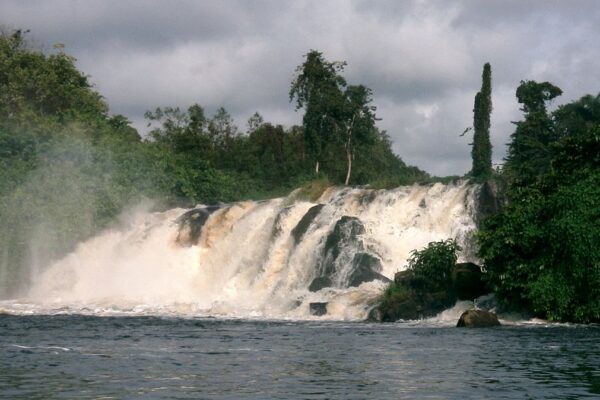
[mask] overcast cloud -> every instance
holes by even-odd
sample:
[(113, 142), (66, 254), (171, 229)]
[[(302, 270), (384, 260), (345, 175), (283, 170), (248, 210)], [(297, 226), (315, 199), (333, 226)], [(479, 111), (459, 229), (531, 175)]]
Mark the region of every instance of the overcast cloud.
[(394, 143), (394, 150), (407, 162), (436, 175), (462, 174), (470, 170), (470, 138), (458, 136), (472, 123), (473, 99), (481, 84), (481, 70), (485, 62), (491, 62), (493, 78), (492, 138), (495, 164), (501, 162), (513, 126), (510, 122), (521, 118), (514, 92), (521, 79), (549, 80), (564, 90), (558, 105), (600, 90), (600, 4), (595, 1), (424, 1), (123, 1), (4, 1), (0, 2), (0, 23), (6, 28), (30, 29), (32, 40), (48, 49), (55, 43), (64, 43), (67, 52), (77, 58), (80, 69), (90, 76), (98, 91), (105, 96), (113, 113), (125, 114), (140, 131), (145, 128), (144, 111), (160, 106), (187, 106), (199, 102), (210, 114), (220, 105), (229, 110), (241, 128), (245, 128), (247, 118), (258, 110), (268, 121), (288, 125), (301, 123), (301, 115), (288, 100), (289, 87), (295, 68), (310, 49), (321, 50), (328, 60), (344, 60), (348, 62), (345, 75), (350, 83), (363, 83), (374, 90), (374, 105), (378, 107), (379, 126), (388, 131)]

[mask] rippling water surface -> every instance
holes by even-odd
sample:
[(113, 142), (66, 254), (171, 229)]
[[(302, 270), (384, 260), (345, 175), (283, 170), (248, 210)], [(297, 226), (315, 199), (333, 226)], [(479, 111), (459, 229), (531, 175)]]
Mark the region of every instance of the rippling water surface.
[(292, 322), (144, 317), (104, 317), (65, 315), (48, 316), (0, 316), (0, 397), (8, 399), (36, 399), (59, 398), (88, 399), (112, 398), (303, 399), (387, 399), (410, 398), (447, 399), (600, 398), (600, 327), (526, 326), (474, 330), (395, 324)]

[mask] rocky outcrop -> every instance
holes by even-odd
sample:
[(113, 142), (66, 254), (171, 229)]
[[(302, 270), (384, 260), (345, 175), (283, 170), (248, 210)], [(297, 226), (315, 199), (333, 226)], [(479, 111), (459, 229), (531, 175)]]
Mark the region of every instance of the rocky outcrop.
[(497, 179), (488, 179), (481, 187), (477, 203), (477, 223), (479, 223), (488, 216), (498, 213), (508, 201), (507, 196), (507, 186), (504, 181)]
[(371, 311), (368, 319), (389, 322), (400, 320), (411, 320), (432, 317), (444, 310), (453, 306), (457, 300), (472, 300), (490, 291), (483, 281), (480, 267), (471, 263), (457, 263), (451, 275), (451, 279), (445, 285), (435, 285), (423, 277), (415, 275), (413, 271), (409, 270), (401, 271), (395, 274), (393, 285), (388, 288), (388, 292), (380, 305)]
[(313, 302), (309, 303), (309, 310), (311, 315), (316, 316), (321, 316), (327, 314), (327, 302)]
[(330, 277), (328, 276), (320, 276), (315, 278), (314, 278), (309, 286), (309, 291), (314, 292), (316, 292), (324, 288), (331, 287), (333, 283)]
[(456, 327), (480, 328), (495, 327), (501, 325), (497, 317), (497, 315), (489, 311), (476, 309), (472, 309), (464, 312), (460, 317)]
[(319, 204), (310, 208), (306, 213), (300, 220), (296, 226), (292, 229), (291, 234), (294, 240), (294, 244), (298, 244), (314, 220), (318, 215), (324, 206), (323, 204)]
[(196, 208), (188, 211), (179, 217), (176, 221), (179, 225), (179, 229), (176, 241), (180, 246), (191, 246), (197, 244), (201, 234), (202, 228), (212, 213), (221, 208), (221, 206), (216, 205), (214, 206), (208, 206), (200, 208)]
[(333, 230), (327, 236), (321, 257), (317, 269), (318, 273), (309, 286), (309, 290), (313, 292), (336, 285), (346, 287), (358, 286), (363, 283), (378, 280), (390, 282), (388, 278), (381, 274), (382, 266), (379, 258), (367, 252), (360, 236), (365, 233), (365, 229), (361, 221), (357, 217), (343, 216), (336, 223)]
[(452, 280), (455, 292), (458, 300), (473, 300), (490, 292), (489, 288), (483, 279), (483, 275), (480, 267), (473, 263), (457, 263), (452, 273)]
[(355, 287), (365, 282), (369, 282), (375, 280), (380, 280), (387, 283), (392, 281), (378, 272), (382, 270), (382, 267), (380, 259), (368, 253), (361, 252), (356, 254), (353, 259), (352, 266), (352, 272), (348, 279), (348, 287)]

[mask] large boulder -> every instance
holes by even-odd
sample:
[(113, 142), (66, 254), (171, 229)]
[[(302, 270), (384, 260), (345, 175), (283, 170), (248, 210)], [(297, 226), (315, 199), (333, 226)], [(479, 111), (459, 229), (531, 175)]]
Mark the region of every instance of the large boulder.
[(480, 328), (495, 327), (501, 325), (497, 317), (497, 315), (489, 311), (476, 309), (471, 309), (464, 312), (460, 317), (456, 327)]
[(483, 275), (480, 267), (473, 263), (468, 262), (466, 263), (457, 263), (452, 272), (452, 279), (454, 287), (458, 300), (473, 300), (490, 292), (489, 288), (483, 280)]
[(392, 281), (378, 272), (382, 271), (382, 267), (380, 259), (370, 254), (363, 252), (360, 253), (356, 253), (353, 259), (352, 266), (352, 271), (348, 279), (348, 286), (353, 287), (358, 286), (363, 283), (375, 280), (379, 280), (388, 283)]
[[(336, 223), (333, 229), (326, 238), (322, 254), (317, 267), (317, 275), (309, 285), (309, 290), (315, 292), (324, 288), (334, 286), (349, 287), (358, 286), (363, 283), (378, 280), (385, 282), (391, 281), (381, 274), (382, 266), (379, 258), (365, 251), (365, 247), (360, 236), (366, 231), (362, 223), (358, 218), (349, 216), (342, 216)], [(314, 207), (308, 211), (305, 217), (310, 214)], [(300, 222), (297, 227), (300, 231), (305, 228), (300, 229)]]
[(456, 301), (456, 298), (451, 291), (440, 291), (430, 292), (417, 290), (410, 288), (405, 288), (405, 290), (401, 290), (393, 294), (388, 301), (383, 303), (379, 308), (380, 318), (382, 322), (391, 322), (399, 320), (413, 320), (431, 317), (454, 305)]

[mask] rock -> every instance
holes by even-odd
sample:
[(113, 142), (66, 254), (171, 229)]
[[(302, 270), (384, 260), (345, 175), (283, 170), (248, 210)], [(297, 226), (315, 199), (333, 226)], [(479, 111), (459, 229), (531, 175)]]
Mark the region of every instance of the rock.
[(221, 208), (221, 206), (216, 205), (214, 206), (209, 206), (200, 208), (196, 208), (188, 211), (179, 217), (176, 221), (179, 225), (179, 229), (176, 241), (179, 245), (186, 246), (196, 245), (201, 234), (202, 228), (212, 213)]
[(452, 278), (454, 289), (459, 300), (472, 300), (491, 292), (482, 278), (483, 275), (479, 266), (473, 263), (457, 263), (452, 272)]
[(362, 248), (358, 235), (365, 233), (365, 229), (361, 221), (357, 217), (342, 216), (336, 223), (332, 232), (328, 235), (325, 243), (322, 270), (325, 274), (331, 274), (335, 269), (334, 263), (345, 248), (358, 249)]
[(275, 219), (273, 223), (272, 234), (271, 232), (271, 237), (274, 238), (278, 236), (282, 233), (283, 230), (282, 225), (283, 220), (288, 216), (292, 209), (292, 208), (293, 207), (289, 206), (280, 210)]
[(379, 307), (375, 307), (370, 310), (368, 314), (367, 321), (374, 322), (382, 322), (383, 316), (383, 315)]
[(352, 272), (349, 277), (348, 282), (348, 287), (355, 287), (365, 282), (369, 282), (375, 280), (380, 280), (387, 283), (392, 281), (379, 273), (382, 269), (381, 261), (376, 257), (367, 253), (362, 252), (355, 254), (352, 265)]
[(405, 286), (409, 285), (412, 280), (413, 278), (414, 280), (414, 273), (410, 270), (403, 270), (405, 271), (400, 271), (395, 273), (394, 278), (394, 282), (399, 285), (403, 285)]
[(413, 320), (431, 317), (454, 305), (456, 301), (456, 297), (452, 291), (439, 291), (431, 292), (406, 286), (402, 286), (401, 288), (396, 290), (387, 301), (385, 301), (380, 305), (379, 309), (382, 315), (381, 320), (385, 322), (391, 322), (399, 320)]
[(482, 328), (500, 326), (500, 323), (495, 313), (483, 310), (472, 309), (464, 312), (460, 317), (458, 322), (456, 326), (459, 327), (478, 328)]
[(481, 187), (477, 204), (477, 218), (478, 223), (488, 216), (498, 213), (508, 201), (507, 198), (507, 186), (505, 182), (497, 179), (489, 179)]
[(300, 220), (296, 226), (292, 229), (291, 234), (294, 240), (294, 244), (298, 244), (314, 220), (320, 212), (324, 206), (323, 204), (319, 204), (310, 208)]
[(316, 316), (321, 316), (327, 314), (327, 302), (313, 302), (309, 303), (309, 310), (311, 315)]
[(316, 292), (324, 288), (332, 286), (332, 282), (330, 277), (326, 276), (321, 276), (313, 279), (313, 280), (309, 286), (309, 291), (314, 292)]

